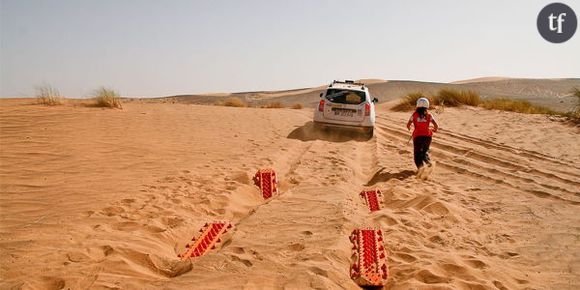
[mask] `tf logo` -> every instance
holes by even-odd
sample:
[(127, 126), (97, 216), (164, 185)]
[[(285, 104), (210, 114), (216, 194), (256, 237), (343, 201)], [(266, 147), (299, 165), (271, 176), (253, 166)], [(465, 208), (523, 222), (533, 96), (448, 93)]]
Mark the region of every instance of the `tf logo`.
[(537, 19), (537, 27), (541, 36), (548, 41), (554, 43), (562, 43), (570, 39), (575, 33), (577, 26), (577, 20), (575, 12), (568, 6), (562, 3), (553, 3), (544, 7), (540, 12)]

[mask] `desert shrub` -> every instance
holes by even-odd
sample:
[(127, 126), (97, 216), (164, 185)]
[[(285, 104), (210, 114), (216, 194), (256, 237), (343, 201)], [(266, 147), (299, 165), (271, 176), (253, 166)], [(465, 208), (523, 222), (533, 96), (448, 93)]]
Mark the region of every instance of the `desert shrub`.
[(49, 85), (44, 85), (36, 88), (37, 93), (36, 94), (36, 99), (38, 104), (46, 105), (48, 106), (52, 106), (61, 105), (63, 102), (63, 97), (62, 97), (57, 89)]
[(504, 98), (497, 98), (484, 101), (480, 106), (487, 109), (496, 109), (498, 110), (515, 112), (531, 114), (554, 114), (554, 111), (544, 107), (532, 104), (530, 102), (523, 100), (515, 100)]
[(575, 87), (572, 91), (572, 97), (576, 97), (576, 101), (575, 108), (571, 111), (560, 114), (560, 115), (565, 117), (567, 118), (574, 123), (580, 125), (580, 89), (576, 88)]
[[(580, 90), (576, 88), (571, 92), (577, 99), (576, 109), (572, 111), (564, 113), (554, 111), (548, 108), (536, 105), (524, 100), (516, 100), (505, 98), (498, 98), (482, 100), (477, 92), (471, 91), (458, 91), (450, 89), (441, 89), (438, 94), (430, 98), (431, 102), (431, 109), (435, 108), (435, 112), (442, 113), (445, 107), (455, 107), (463, 105), (475, 106), (479, 106), (486, 109), (491, 109), (531, 114), (547, 114), (557, 116), (565, 117), (576, 124), (580, 124)], [(392, 108), (393, 111), (410, 111), (415, 108), (416, 102), (419, 98), (426, 97), (423, 93), (419, 92), (409, 94), (400, 100), (399, 103)]]
[(292, 105), (291, 108), (294, 109), (302, 109), (303, 107), (304, 106), (300, 103), (296, 103)]
[(573, 123), (577, 124), (575, 125), (580, 125), (580, 110), (575, 110), (577, 111), (572, 111), (564, 113), (558, 114), (557, 115), (565, 117), (570, 121)]
[(576, 107), (575, 111), (580, 112), (580, 89), (576, 88), (575, 87), (572, 91), (573, 96), (577, 97), (576, 98)]
[(246, 107), (249, 105), (237, 97), (230, 97), (220, 102), (217, 102), (216, 105), (226, 106), (233, 107)]
[(93, 100), (95, 100), (93, 106), (98, 107), (117, 108), (122, 109), (122, 106), (119, 95), (116, 91), (103, 87), (96, 90)]
[(434, 98), (433, 103), (436, 105), (442, 105), (450, 107), (456, 107), (461, 105), (478, 106), (481, 102), (480, 96), (477, 92), (471, 91), (460, 91), (449, 89), (441, 89), (438, 93)]
[(477, 106), (482, 102), (479, 93), (478, 93), (474, 91), (462, 91), (461, 95), (462, 97), (463, 104), (471, 106)]
[(284, 105), (280, 102), (272, 102), (274, 103), (269, 103), (265, 105), (262, 106), (262, 108), (284, 108)]
[[(456, 107), (462, 105), (477, 106), (481, 103), (481, 99), (478, 93), (473, 91), (460, 91), (449, 89), (443, 89), (438, 92), (438, 94), (430, 98), (431, 107), (438, 106), (436, 109), (442, 111), (445, 106), (452, 107)], [(416, 102), (419, 98), (426, 97), (422, 92), (416, 92), (407, 95), (396, 105), (391, 109), (395, 111), (409, 111), (415, 109)]]
[(392, 108), (393, 111), (400, 111), (398, 112), (405, 111), (409, 111), (414, 109), (416, 105), (417, 100), (426, 96), (421, 92), (415, 92), (409, 94), (400, 100), (398, 104), (393, 107)]

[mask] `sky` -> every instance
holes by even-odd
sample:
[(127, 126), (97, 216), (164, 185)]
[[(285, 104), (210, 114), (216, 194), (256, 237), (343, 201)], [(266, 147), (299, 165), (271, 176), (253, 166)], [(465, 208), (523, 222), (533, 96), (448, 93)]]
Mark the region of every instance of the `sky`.
[[(214, 92), (231, 92), (287, 89), (318, 86), (336, 79), (352, 79), (371, 78), (445, 82), (487, 76), (538, 78), (557, 78), (580, 77), (580, 29), (569, 41), (559, 44), (549, 43), (540, 36), (536, 27), (536, 18), (541, 9), (551, 2), (534, 0), (438, 1), (363, 1), (298, 0), (294, 1), (262, 0), (227, 1), (219, 0), (198, 1), (100, 0), (0, 0), (0, 97), (34, 96), (37, 86), (51, 85), (67, 97), (78, 98), (90, 97), (97, 88), (104, 86), (117, 90), (123, 96), (145, 97)], [(567, 3), (580, 17), (580, 0), (559, 2)]]

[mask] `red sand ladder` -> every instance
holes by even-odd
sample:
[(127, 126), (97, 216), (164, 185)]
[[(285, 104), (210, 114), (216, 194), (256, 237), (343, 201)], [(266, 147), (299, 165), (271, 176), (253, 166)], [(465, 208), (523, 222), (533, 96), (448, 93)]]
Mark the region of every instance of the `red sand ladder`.
[(182, 260), (195, 257), (202, 256), (210, 250), (215, 249), (217, 244), (221, 242), (221, 238), (228, 230), (232, 228), (232, 224), (228, 222), (213, 222), (211, 223), (206, 223), (200, 230), (200, 234), (198, 238), (193, 237), (192, 240), (193, 243), (188, 243), (186, 246), (187, 250), (183, 253), (178, 255)]
[(277, 186), (276, 172), (272, 169), (259, 169), (253, 179), (255, 184), (259, 187), (262, 193), (263, 198), (267, 200), (274, 195), (278, 193)]
[(389, 276), (385, 249), (383, 245), (383, 238), (381, 230), (377, 229), (366, 228), (364, 229), (354, 229), (350, 236), (350, 240), (353, 245), (352, 250), (352, 261), (350, 271), (350, 275), (354, 282), (361, 286), (383, 286)]
[(365, 203), (368, 207), (371, 212), (379, 210), (383, 207), (383, 196), (380, 190), (378, 189), (373, 189), (371, 190), (363, 190), (360, 194), (360, 196), (364, 199)]

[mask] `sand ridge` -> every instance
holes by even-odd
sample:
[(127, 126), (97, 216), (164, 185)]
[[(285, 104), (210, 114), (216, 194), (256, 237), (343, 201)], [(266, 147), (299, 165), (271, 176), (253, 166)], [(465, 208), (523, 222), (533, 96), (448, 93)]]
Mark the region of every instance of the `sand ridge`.
[[(85, 289), (90, 288), (154, 289), (306, 289), (359, 289), (348, 277), (350, 246), (348, 236), (355, 226), (378, 226), (384, 230), (391, 274), (387, 289), (577, 289), (579, 270), (578, 218), (580, 145), (573, 141), (579, 129), (550, 121), (544, 117), (470, 109), (447, 109), (439, 118), (442, 128), (433, 141), (432, 155), (438, 166), (431, 179), (424, 181), (414, 178), (411, 146), (406, 143), (409, 134), (403, 126), (409, 114), (390, 112), (380, 105), (375, 139), (366, 140), (354, 134), (312, 131), (311, 110), (265, 109), (129, 102), (122, 111), (67, 106), (51, 108), (22, 104), (0, 103), (1, 163), (0, 233), (1, 288)], [(231, 220), (236, 226), (231, 238), (217, 251), (189, 262), (176, 258), (194, 233), (208, 220)], [(281, 195), (264, 202), (250, 179), (257, 169), (265, 167), (276, 168)], [(381, 188), (385, 207), (370, 214), (358, 195), (363, 188)]]
[[(580, 86), (580, 78), (542, 79), (510, 78), (499, 78), (491, 77), (450, 83), (446, 83), (406, 80), (393, 80), (365, 79), (359, 80), (367, 85), (372, 96), (379, 99), (379, 103), (389, 102), (403, 97), (411, 93), (422, 92), (427, 95), (434, 95), (442, 89), (449, 89), (463, 91), (476, 91), (484, 98), (506, 98), (529, 101), (534, 104), (547, 107), (554, 110), (565, 112), (573, 109), (577, 100), (572, 96), (572, 89)], [(303, 89), (274, 91), (233, 93), (229, 95), (184, 95), (168, 97), (164, 100), (178, 103), (213, 104), (229, 97), (237, 97), (254, 106), (261, 106), (270, 103), (279, 103), (289, 106), (298, 103), (302, 104), (306, 107), (313, 107), (319, 100), (319, 95), (327, 85)]]

